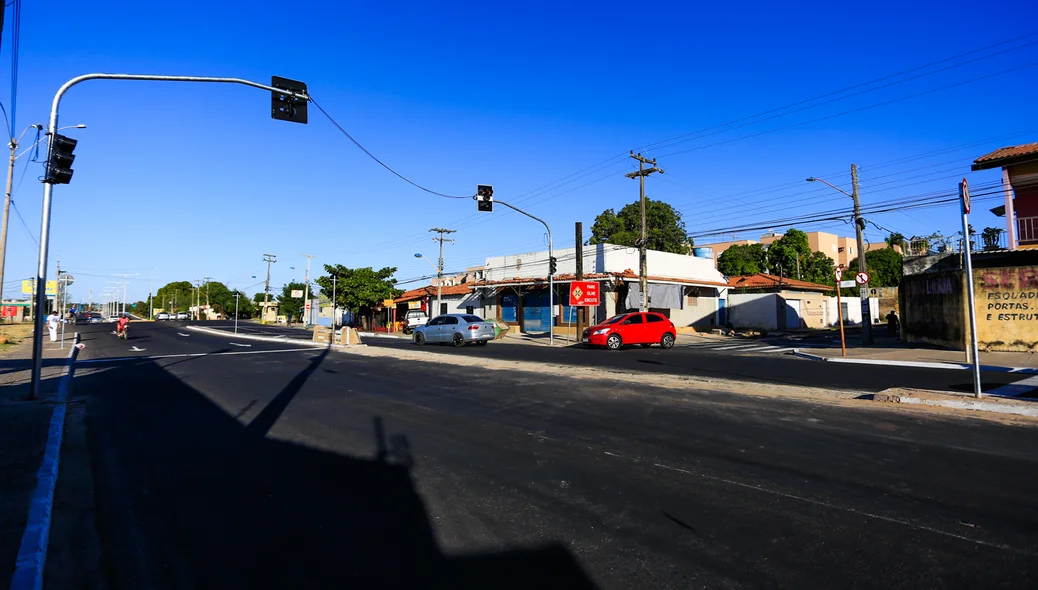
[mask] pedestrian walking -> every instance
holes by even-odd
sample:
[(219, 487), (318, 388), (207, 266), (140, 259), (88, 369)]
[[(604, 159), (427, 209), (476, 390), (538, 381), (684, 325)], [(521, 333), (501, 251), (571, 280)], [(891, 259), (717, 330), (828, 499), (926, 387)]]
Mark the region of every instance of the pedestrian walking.
[(57, 310), (56, 310), (48, 317), (47, 324), (49, 332), (50, 342), (55, 342), (57, 339), (57, 331), (60, 321)]
[(896, 336), (899, 328), (899, 320), (895, 310), (892, 309), (887, 315), (886, 317), (888, 325), (888, 336), (892, 337)]

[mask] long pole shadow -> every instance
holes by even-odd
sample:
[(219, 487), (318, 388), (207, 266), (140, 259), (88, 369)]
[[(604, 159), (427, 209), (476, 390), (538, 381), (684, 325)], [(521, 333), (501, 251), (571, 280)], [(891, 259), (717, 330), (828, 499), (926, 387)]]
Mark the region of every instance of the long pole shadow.
[(309, 364), (292, 379), (282, 390), (245, 428), (247, 434), (251, 436), (264, 437), (270, 430), (284, 411), (299, 392), (303, 386), (324, 360), (331, 350), (330, 346), (323, 349), (320, 354), (312, 358)]

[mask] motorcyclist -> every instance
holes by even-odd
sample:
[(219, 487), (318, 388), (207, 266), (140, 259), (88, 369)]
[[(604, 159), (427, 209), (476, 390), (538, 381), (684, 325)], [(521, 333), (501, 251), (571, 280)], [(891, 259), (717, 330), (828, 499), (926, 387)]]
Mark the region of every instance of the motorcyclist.
[(124, 315), (124, 316), (119, 317), (117, 324), (117, 334), (122, 335), (125, 331), (129, 321), (128, 317)]

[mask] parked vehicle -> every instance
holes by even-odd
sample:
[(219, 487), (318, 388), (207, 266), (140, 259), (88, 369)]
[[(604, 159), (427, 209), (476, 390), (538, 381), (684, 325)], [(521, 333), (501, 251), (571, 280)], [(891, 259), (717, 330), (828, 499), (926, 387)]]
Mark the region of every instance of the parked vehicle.
[(420, 309), (413, 309), (407, 311), (402, 321), (403, 323), (402, 329), (405, 334), (412, 334), (417, 327), (426, 325), (429, 319), (425, 311)]
[(645, 348), (657, 343), (666, 350), (674, 346), (676, 334), (676, 330), (672, 322), (663, 315), (656, 313), (632, 312), (615, 316), (584, 331), (582, 337), (582, 342), (590, 346), (603, 346), (610, 350), (617, 350), (627, 344), (639, 344)]
[(170, 314), (166, 312), (159, 312), (155, 317), (156, 322), (157, 321), (169, 321), (171, 318)]
[(175, 319), (178, 320), (190, 320), (191, 318), (190, 314), (186, 312), (178, 312)]
[(463, 314), (448, 314), (435, 317), (424, 325), (419, 326), (414, 329), (413, 342), (419, 346), (427, 342), (434, 343), (450, 343), (457, 347), (462, 347), (472, 342), (482, 345), (495, 338), (494, 324), (475, 315)]

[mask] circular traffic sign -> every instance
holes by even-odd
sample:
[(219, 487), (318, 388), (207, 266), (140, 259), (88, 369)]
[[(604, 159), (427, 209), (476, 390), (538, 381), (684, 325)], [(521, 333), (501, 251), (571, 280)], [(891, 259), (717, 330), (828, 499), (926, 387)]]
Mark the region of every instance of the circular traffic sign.
[(66, 285), (70, 285), (74, 283), (74, 276), (68, 273), (63, 273), (59, 276), (58, 280), (65, 283)]
[(963, 207), (965, 213), (969, 214), (971, 210), (971, 200), (969, 192), (968, 183), (966, 179), (961, 180), (960, 189)]
[(842, 279), (842, 267), (837, 266), (834, 270), (834, 274), (837, 281), (843, 280)]
[(869, 276), (867, 272), (858, 272), (855, 276), (855, 282), (860, 285), (863, 285), (869, 283)]

